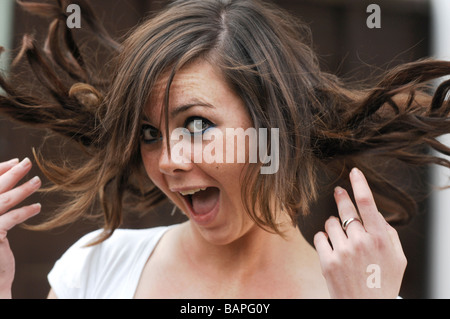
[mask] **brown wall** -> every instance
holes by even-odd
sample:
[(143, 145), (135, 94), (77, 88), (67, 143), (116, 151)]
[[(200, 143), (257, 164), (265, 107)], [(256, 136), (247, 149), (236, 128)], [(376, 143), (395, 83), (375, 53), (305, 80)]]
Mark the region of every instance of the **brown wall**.
[[(315, 47), (320, 56), (324, 68), (340, 75), (354, 79), (365, 79), (373, 75), (374, 70), (366, 65), (385, 67), (427, 56), (429, 52), (429, 12), (426, 4), (411, 0), (369, 1), (338, 0), (280, 0), (276, 2), (303, 18), (312, 28)], [(17, 228), (10, 232), (9, 239), (16, 258), (17, 268), (13, 291), (14, 298), (42, 298), (47, 295), (49, 287), (45, 277), (53, 264), (69, 245), (83, 234), (97, 226), (82, 221), (72, 226), (45, 233), (32, 232)], [(409, 262), (401, 294), (405, 298), (419, 298), (426, 297), (426, 230), (428, 217), (424, 214), (415, 219), (412, 225), (399, 229)], [(145, 15), (145, 12), (159, 8), (164, 1), (114, 0), (96, 0), (92, 2), (112, 34), (121, 35)], [(32, 158), (31, 148), (40, 146), (45, 132), (32, 130), (5, 120), (0, 120), (0, 161), (16, 157), (23, 158), (27, 156)], [(21, 35), (27, 32), (34, 32), (38, 37), (45, 33), (45, 20), (30, 17), (19, 10), (15, 12), (15, 47), (19, 46)], [(144, 218), (129, 217), (126, 222), (127, 227), (148, 227), (154, 225), (167, 224), (182, 221), (181, 215), (170, 218), (167, 207), (158, 212), (147, 214)], [(366, 6), (374, 2), (380, 5), (382, 21), (381, 29), (368, 29), (366, 25)], [(309, 217), (301, 221), (305, 236), (309, 239), (323, 224), (323, 219), (329, 212), (325, 209), (323, 216)], [(43, 212), (34, 222), (54, 210), (59, 197), (36, 194), (27, 203), (39, 201), (43, 204)], [(55, 143), (54, 148), (56, 153), (60, 152), (60, 145)], [(40, 173), (35, 168), (29, 177)], [(329, 209), (333, 209), (332, 202)]]

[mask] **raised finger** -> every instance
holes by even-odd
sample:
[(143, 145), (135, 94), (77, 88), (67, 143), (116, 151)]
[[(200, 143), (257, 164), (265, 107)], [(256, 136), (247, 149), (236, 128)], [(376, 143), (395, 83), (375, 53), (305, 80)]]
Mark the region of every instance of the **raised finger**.
[(17, 164), (18, 164), (19, 160), (18, 159), (14, 159), (6, 162), (1, 162), (0, 165), (0, 176), (9, 170)]
[(328, 241), (328, 237), (326, 233), (322, 232), (317, 232), (319, 233), (316, 233), (313, 239), (314, 245), (319, 256), (319, 258), (324, 260), (332, 253), (332, 249)]
[(349, 221), (353, 218), (357, 219), (349, 223), (345, 231), (347, 235), (351, 235), (352, 233), (359, 232), (366, 232), (361, 222), (359, 222), (359, 218), (357, 210), (354, 205), (351, 199), (346, 190), (338, 186), (335, 189), (334, 195), (338, 210), (341, 221), (343, 224), (345, 221)]
[(34, 178), (18, 187), (15, 188), (7, 192), (0, 194), (0, 215), (4, 214), (9, 210), (17, 205), (28, 197), (32, 194), (41, 186), (41, 182), (40, 178), (36, 176)]
[(30, 160), (26, 157), (23, 161), (16, 165), (0, 176), (0, 194), (5, 192), (9, 190), (15, 186), (30, 170), (32, 165)]
[(327, 233), (333, 247), (333, 249), (335, 249), (340, 246), (344, 245), (347, 238), (344, 232), (338, 219), (338, 218), (332, 216), (326, 221), (325, 225), (325, 229)]
[(0, 216), (0, 232), (6, 234), (6, 232), (15, 226), (24, 222), (28, 219), (38, 214), (41, 210), (41, 205), (38, 203), (28, 206), (21, 207), (11, 211), (6, 214)]
[(353, 168), (350, 174), (350, 179), (352, 186), (356, 204), (361, 218), (365, 228), (367, 232), (371, 232), (386, 231), (385, 222), (384, 218), (379, 213), (370, 188), (362, 172), (358, 168)]

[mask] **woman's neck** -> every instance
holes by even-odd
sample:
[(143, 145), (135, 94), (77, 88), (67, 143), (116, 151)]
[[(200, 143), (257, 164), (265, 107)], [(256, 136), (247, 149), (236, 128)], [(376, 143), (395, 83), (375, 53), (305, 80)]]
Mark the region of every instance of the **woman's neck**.
[(265, 231), (256, 225), (251, 226), (249, 230), (242, 236), (230, 243), (222, 245), (212, 244), (204, 240), (192, 224), (188, 222), (184, 225), (188, 230), (184, 232), (185, 238), (182, 242), (182, 248), (191, 266), (206, 272), (212, 275), (223, 276), (240, 281), (258, 274), (267, 274), (272, 272), (289, 271), (296, 271), (296, 269), (291, 269), (292, 266), (310, 262), (316, 255), (312, 247), (304, 238), (297, 227), (290, 225), (283, 228), (283, 236)]

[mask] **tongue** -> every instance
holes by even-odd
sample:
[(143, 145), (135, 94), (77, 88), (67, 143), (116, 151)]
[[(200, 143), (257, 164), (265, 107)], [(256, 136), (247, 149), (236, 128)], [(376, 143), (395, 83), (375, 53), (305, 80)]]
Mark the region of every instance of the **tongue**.
[(206, 190), (198, 192), (192, 195), (192, 205), (193, 209), (196, 214), (205, 214), (211, 211), (215, 206), (219, 197), (219, 189), (214, 187), (208, 187)]

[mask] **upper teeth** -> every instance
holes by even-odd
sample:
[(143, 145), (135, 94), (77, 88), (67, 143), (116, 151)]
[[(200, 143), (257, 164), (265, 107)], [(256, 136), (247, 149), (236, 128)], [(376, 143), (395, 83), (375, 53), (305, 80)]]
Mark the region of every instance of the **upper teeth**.
[(202, 191), (207, 189), (205, 188), (197, 188), (199, 189), (195, 189), (186, 191), (180, 191), (180, 193), (184, 196), (188, 195), (192, 195), (196, 193), (197, 192)]

